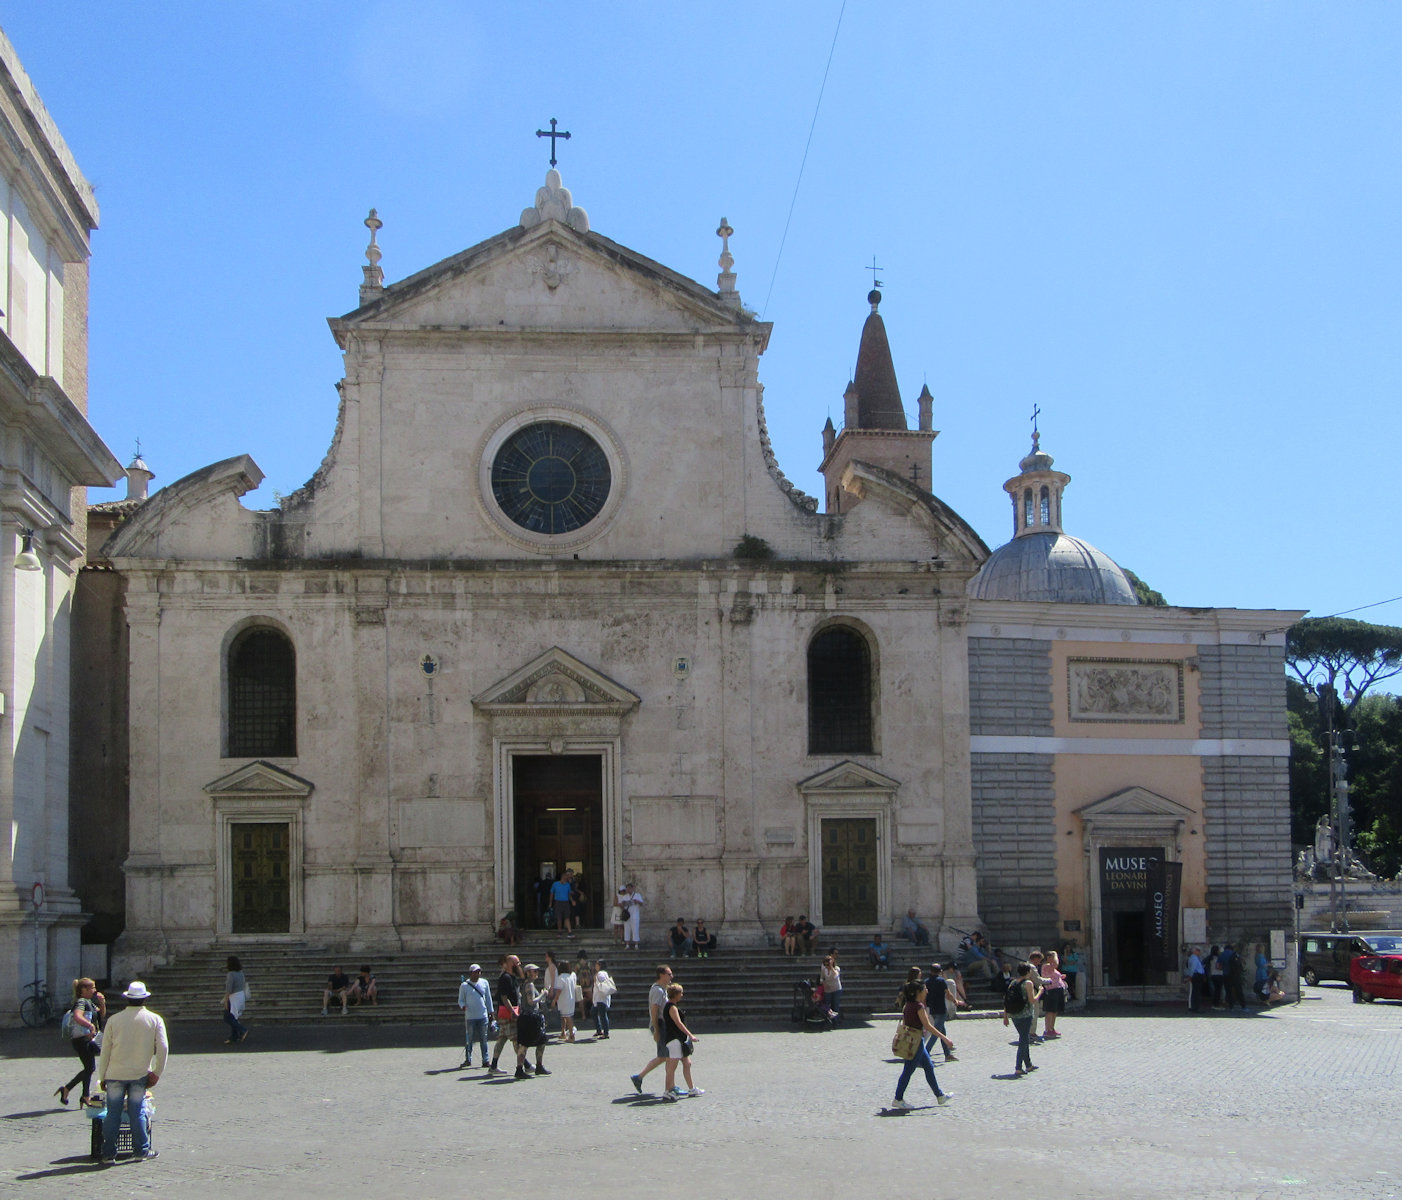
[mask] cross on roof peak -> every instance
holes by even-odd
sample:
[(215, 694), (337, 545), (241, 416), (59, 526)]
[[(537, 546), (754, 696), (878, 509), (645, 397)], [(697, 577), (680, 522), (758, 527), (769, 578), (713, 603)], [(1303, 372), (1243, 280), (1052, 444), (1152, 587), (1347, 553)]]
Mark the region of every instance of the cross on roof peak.
[(557, 164), (556, 155), (556, 143), (557, 139), (569, 140), (572, 135), (570, 131), (557, 131), (557, 119), (553, 117), (549, 120), (550, 130), (538, 129), (535, 134), (538, 138), (545, 137), (551, 138), (551, 152), (549, 161), (551, 168), (555, 168)]

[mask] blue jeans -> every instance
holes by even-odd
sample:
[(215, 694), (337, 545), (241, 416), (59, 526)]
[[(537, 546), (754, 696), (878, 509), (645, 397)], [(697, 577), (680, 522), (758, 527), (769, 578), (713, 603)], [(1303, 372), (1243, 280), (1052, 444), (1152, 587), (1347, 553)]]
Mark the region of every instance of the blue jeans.
[(600, 1036), (608, 1036), (610, 1032), (610, 1004), (595, 1002), (593, 1014), (596, 1028), (596, 1033)]
[(674, 940), (671, 943), (671, 950), (670, 957), (675, 958), (679, 956), (678, 952), (680, 951), (680, 957), (691, 957), (694, 944), (692, 939), (689, 937), (680, 943)]
[(905, 1063), (897, 1085), (895, 1096), (897, 1100), (903, 1099), (909, 1080), (917, 1069), (923, 1069), (929, 1086), (936, 1097), (941, 1095), (930, 1056), (923, 1044), (920, 1044), (914, 1057)]
[(133, 1154), (139, 1158), (148, 1152), (150, 1143), (149, 1129), (143, 1108), (147, 1087), (144, 1077), (138, 1080), (125, 1081), (109, 1079), (106, 1084), (106, 1110), (103, 1125), (102, 1158), (115, 1157), (122, 1112), (125, 1106), (132, 1132)]
[(474, 1041), (480, 1045), (482, 1066), (488, 1065), (488, 1021), (485, 1017), (481, 1019), (466, 1019), (465, 1056), (465, 1062), (470, 1064), (471, 1052)]
[(223, 1020), (229, 1025), (231, 1033), (231, 1040), (235, 1042), (241, 1041), (247, 1030), (227, 1007), (223, 1013)]
[[(948, 1014), (942, 1011), (937, 1015), (933, 1008), (929, 1012), (931, 1024), (942, 1033), (947, 1033), (946, 1021)], [(933, 1053), (937, 1044), (942, 1044), (936, 1035), (931, 1035), (926, 1042), (925, 1047), (928, 1052)], [(947, 1049), (944, 1053), (948, 1056), (949, 1052)]]
[(1031, 1068), (1032, 1064), (1030, 1058), (1030, 1035), (1036, 1016), (1030, 1013), (1024, 1016), (1013, 1016), (1011, 1020), (1019, 1035), (1019, 1039), (1015, 1069)]

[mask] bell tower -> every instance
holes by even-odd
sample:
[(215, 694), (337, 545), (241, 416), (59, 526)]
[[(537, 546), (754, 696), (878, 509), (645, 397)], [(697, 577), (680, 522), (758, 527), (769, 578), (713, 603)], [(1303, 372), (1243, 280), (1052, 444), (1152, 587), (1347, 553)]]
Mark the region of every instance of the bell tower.
[(826, 512), (836, 513), (848, 512), (860, 499), (842, 488), (841, 481), (846, 467), (855, 460), (888, 470), (926, 491), (932, 491), (932, 444), (937, 434), (932, 427), (933, 397), (925, 386), (918, 400), (919, 429), (908, 429), (884, 322), (878, 311), (883, 294), (874, 288), (867, 297), (871, 310), (863, 326), (855, 372), (844, 394), (844, 428), (835, 434), (830, 419), (823, 431), (824, 456), (819, 469), (824, 476)]

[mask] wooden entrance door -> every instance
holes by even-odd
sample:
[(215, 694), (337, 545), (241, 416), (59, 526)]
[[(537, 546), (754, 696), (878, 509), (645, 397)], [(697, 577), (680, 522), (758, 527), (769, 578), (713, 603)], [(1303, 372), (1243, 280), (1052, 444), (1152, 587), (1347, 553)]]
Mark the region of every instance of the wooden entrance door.
[(231, 883), (231, 932), (235, 934), (270, 933), (287, 933), (290, 928), (289, 892), (289, 825), (285, 823), (240, 823), (230, 825), (232, 876)]
[(560, 877), (568, 866), (576, 872), (576, 884), (586, 896), (580, 926), (601, 929), (609, 898), (603, 895), (602, 756), (595, 755), (516, 756), (512, 757), (516, 835), (517, 921), (524, 928), (544, 928), (543, 915), (549, 903), (549, 882)]
[(874, 925), (878, 918), (878, 888), (876, 818), (836, 818), (821, 820), (823, 926)]

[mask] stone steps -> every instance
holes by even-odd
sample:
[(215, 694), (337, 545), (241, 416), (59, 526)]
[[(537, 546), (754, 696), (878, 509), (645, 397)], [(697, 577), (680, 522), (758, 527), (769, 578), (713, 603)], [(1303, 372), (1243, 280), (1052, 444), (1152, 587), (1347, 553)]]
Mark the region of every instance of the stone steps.
[[(686, 987), (686, 1006), (706, 1021), (788, 1022), (797, 981), (817, 979), (822, 955), (787, 958), (778, 949), (721, 949), (712, 958), (671, 961), (678, 980)], [(494, 985), (501, 946), (496, 943), (453, 950), (406, 951), (376, 956), (370, 961), (380, 989), (380, 1005), (352, 1007), (352, 1019), (371, 1022), (434, 1023), (458, 1018), (457, 991), (468, 964), (478, 962)], [(362, 959), (328, 947), (280, 946), (238, 948), (252, 997), (248, 1018), (259, 1023), (291, 1023), (319, 1019), (322, 988), (336, 964), (353, 977)], [(614, 1019), (631, 1024), (645, 1024), (647, 993), (666, 952), (621, 950), (606, 934), (585, 933), (572, 940), (534, 933), (517, 950), (523, 961), (543, 964), (547, 948), (563, 958), (585, 948), (591, 960), (604, 958), (619, 988), (612, 1005)], [(190, 954), (145, 975), (155, 1010), (170, 1019), (220, 1019), (227, 949), (211, 949)], [(929, 964), (930, 951), (895, 943), (890, 971), (876, 972), (866, 965), (865, 941), (836, 939), (844, 979), (843, 1010), (854, 1015), (891, 1011), (907, 966)], [(969, 983), (974, 1008), (1001, 1007), (1001, 992)]]

